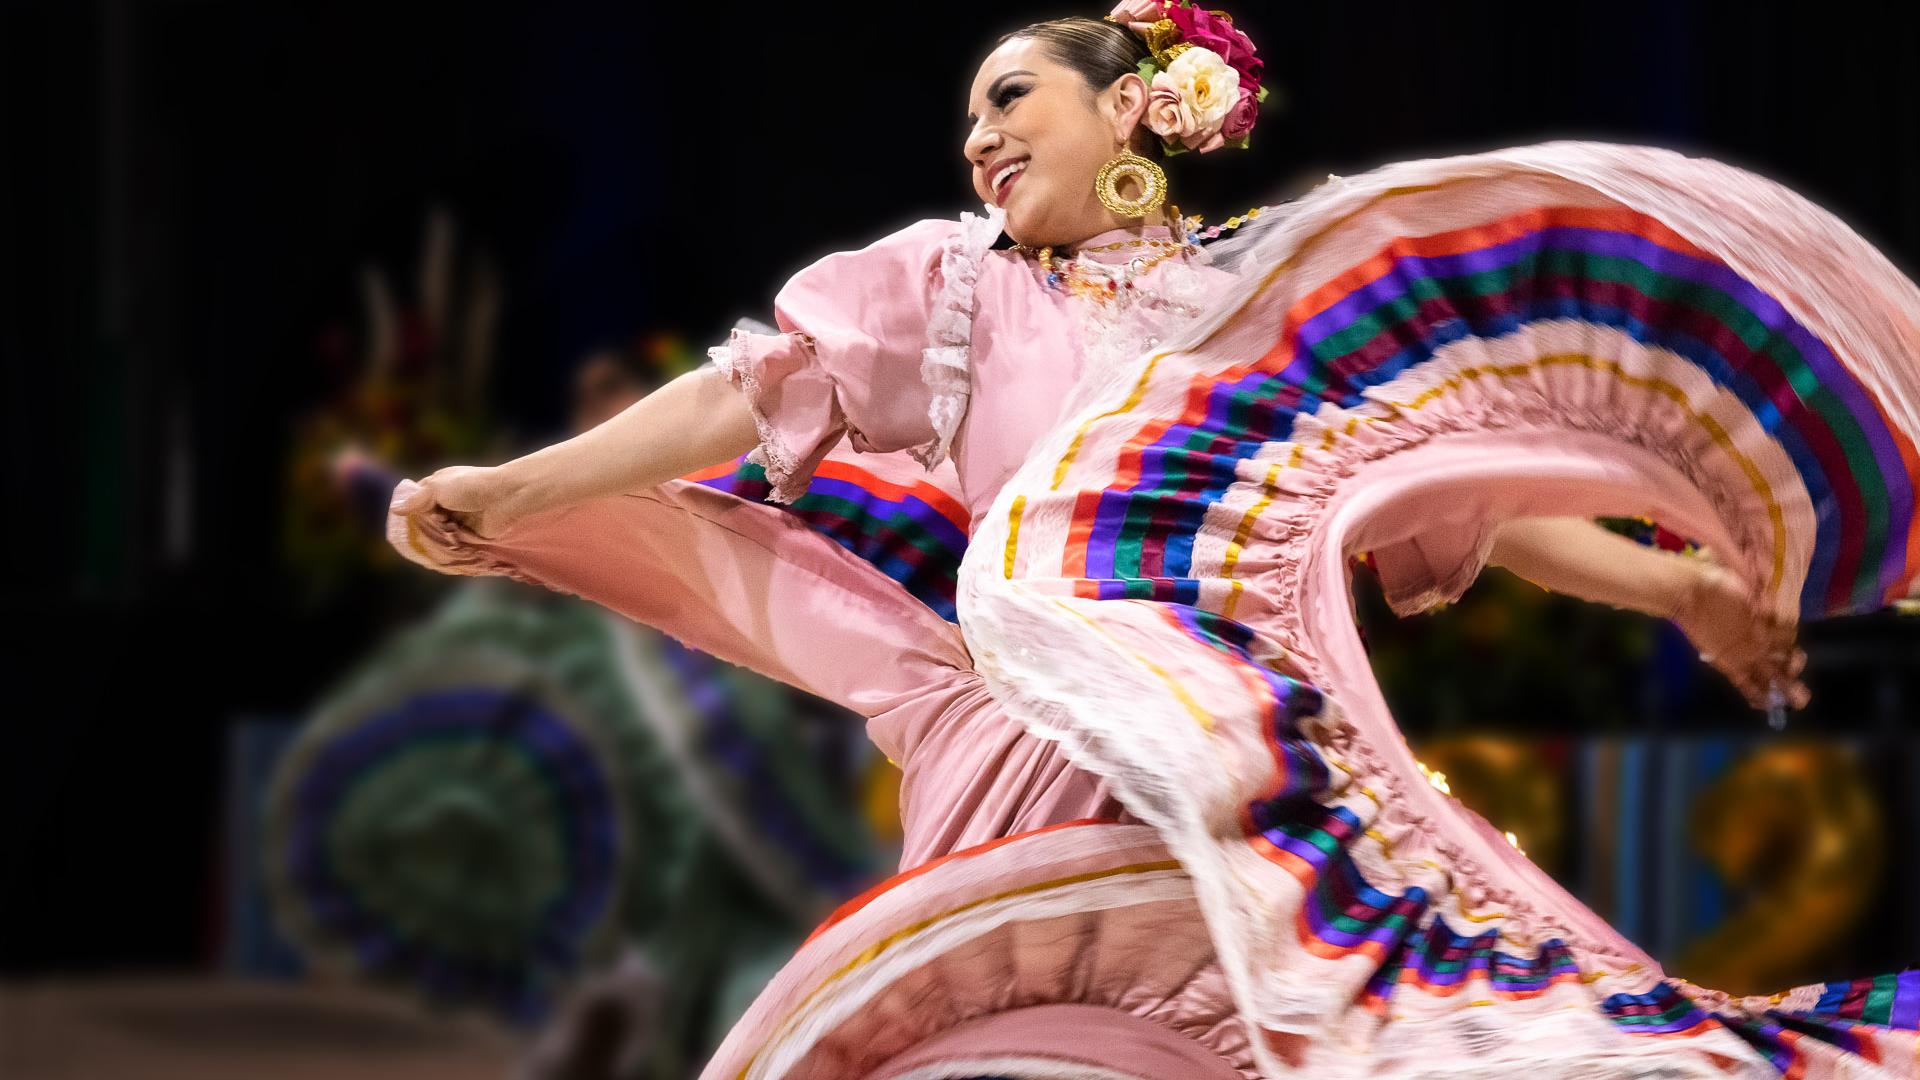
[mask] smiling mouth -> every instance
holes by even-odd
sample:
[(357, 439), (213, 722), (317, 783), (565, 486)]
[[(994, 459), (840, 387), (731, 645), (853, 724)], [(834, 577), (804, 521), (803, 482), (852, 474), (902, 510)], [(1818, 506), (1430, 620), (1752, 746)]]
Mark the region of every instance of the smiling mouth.
[(1003, 167), (994, 186), (995, 202), (999, 205), (1004, 205), (1006, 197), (1014, 183), (1024, 172), (1027, 167), (1028, 159), (1023, 158)]

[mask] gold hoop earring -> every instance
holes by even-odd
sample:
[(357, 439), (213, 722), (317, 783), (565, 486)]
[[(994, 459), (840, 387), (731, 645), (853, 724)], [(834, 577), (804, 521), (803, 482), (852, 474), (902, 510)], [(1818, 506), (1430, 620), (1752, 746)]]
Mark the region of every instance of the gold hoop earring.
[[(1167, 194), (1167, 176), (1157, 163), (1123, 148), (1119, 155), (1105, 163), (1096, 175), (1094, 189), (1097, 197), (1104, 207), (1118, 215), (1133, 218), (1141, 218), (1160, 208)], [(1129, 178), (1140, 186), (1140, 194), (1134, 199), (1124, 198), (1118, 191), (1118, 183)]]

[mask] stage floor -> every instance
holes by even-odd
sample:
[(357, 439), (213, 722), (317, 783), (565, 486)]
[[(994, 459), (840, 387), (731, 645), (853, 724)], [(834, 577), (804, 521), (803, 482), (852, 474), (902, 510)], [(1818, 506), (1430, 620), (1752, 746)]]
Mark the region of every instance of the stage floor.
[(103, 1077), (140, 1077), (144, 1080), (339, 1080), (466, 1080), (509, 1076), (519, 1053), (513, 1040), (477, 1018), (433, 1015), (403, 998), (358, 988), (187, 977), (126, 977), (0, 983), (0, 1075), (13, 1080), (96, 1080)]

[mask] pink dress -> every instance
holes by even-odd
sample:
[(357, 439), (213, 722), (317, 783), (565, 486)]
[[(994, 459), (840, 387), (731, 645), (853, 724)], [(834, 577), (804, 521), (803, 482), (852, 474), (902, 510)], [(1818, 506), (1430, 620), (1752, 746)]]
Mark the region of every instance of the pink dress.
[(1277, 208), (1235, 273), (1178, 259), (1158, 264), (1111, 306), (1061, 296), (1018, 253), (989, 250), (995, 221), (924, 222), (801, 271), (776, 300), (777, 334), (738, 333), (713, 356), (752, 401), (763, 442), (753, 456), (780, 501), (845, 482), (963, 530), (955, 626), (855, 549), (823, 538), (821, 521), (686, 480), (533, 518), (488, 541), (431, 516), (389, 522), (397, 548), (583, 595), (724, 657), (849, 706), (903, 770), (908, 849), (901, 874), (836, 911), (758, 998), (707, 1069), (706, 1077), (1029, 1077), (1920, 1076), (1920, 970), (1738, 997), (1675, 979), (1525, 858), (1498, 830), (1425, 780), (1393, 723), (1354, 630), (1348, 556), (1370, 549), (1396, 611), (1456, 597), (1480, 571), (1498, 521), (1526, 514), (1645, 515), (1719, 550), (1769, 606), (1805, 618), (1873, 609), (1920, 592), (1920, 290), (1843, 223), (1782, 187), (1736, 168), (1652, 148), (1570, 142), (1382, 166)]
[[(738, 331), (712, 354), (729, 379), (749, 393), (763, 444), (753, 459), (766, 461), (775, 501), (799, 499), (814, 468), (845, 438), (856, 453), (906, 452), (925, 460), (948, 440), (960, 499), (970, 524), (979, 519), (1043, 434), (1054, 426), (1087, 361), (1073, 299), (1044, 285), (1036, 259), (1008, 250), (954, 254), (968, 240), (966, 224), (925, 219), (858, 250), (827, 256), (795, 275), (774, 300), (779, 336)], [(1057, 743), (1038, 740), (994, 702), (970, 663), (938, 675), (938, 701), (875, 721), (872, 736), (903, 769), (904, 870), (964, 847), (1057, 823), (1087, 819), (1133, 821), (1101, 777), (1070, 765)], [(963, 316), (967, 384), (956, 387), (952, 429), (936, 430), (938, 380), (922, 377), (931, 323)], [(1119, 266), (1161, 249), (1129, 241), (1168, 241), (1171, 229), (1157, 226), (1103, 233), (1083, 243), (1089, 258)], [(971, 309), (963, 314), (947, 308), (966, 303), (966, 292), (949, 285), (962, 258), (969, 262)], [(1165, 272), (1165, 262), (1148, 268), (1137, 288), (1153, 290)], [(1152, 312), (1143, 317), (1170, 328), (1178, 313)], [(846, 658), (863, 670), (867, 658)]]

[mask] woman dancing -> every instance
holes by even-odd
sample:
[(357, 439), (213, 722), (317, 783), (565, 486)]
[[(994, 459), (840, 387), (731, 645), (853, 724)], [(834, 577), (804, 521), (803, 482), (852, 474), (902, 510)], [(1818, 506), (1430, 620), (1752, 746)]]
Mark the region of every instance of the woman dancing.
[[(1264, 95), (1254, 47), (1224, 15), (1170, 0), (1127, 0), (1107, 18), (1041, 22), (1004, 37), (975, 75), (964, 153), (987, 213), (921, 222), (799, 272), (776, 297), (774, 333), (735, 331), (712, 360), (589, 432), (497, 467), (453, 466), (396, 489), (388, 532), (407, 556), (446, 573), (504, 574), (589, 598), (697, 646), (853, 708), (904, 773), (902, 873), (836, 911), (773, 981), (709, 1064), (709, 1077), (1142, 1077), (1917, 1075), (1920, 970), (1739, 998), (1670, 977), (1473, 813), (1426, 781), (1388, 714), (1354, 631), (1348, 557), (1369, 550), (1396, 612), (1455, 598), (1490, 560), (1554, 589), (1674, 619), (1756, 706), (1804, 705), (1797, 622), (1910, 597), (1920, 562), (1912, 490), (1920, 469), (1920, 290), (1844, 224), (1781, 186), (1727, 165), (1648, 147), (1568, 142), (1388, 165), (1204, 230), (1171, 207), (1155, 155), (1244, 145)], [(1716, 554), (1710, 562), (1650, 551), (1590, 523), (1599, 515), (1648, 516)]]

